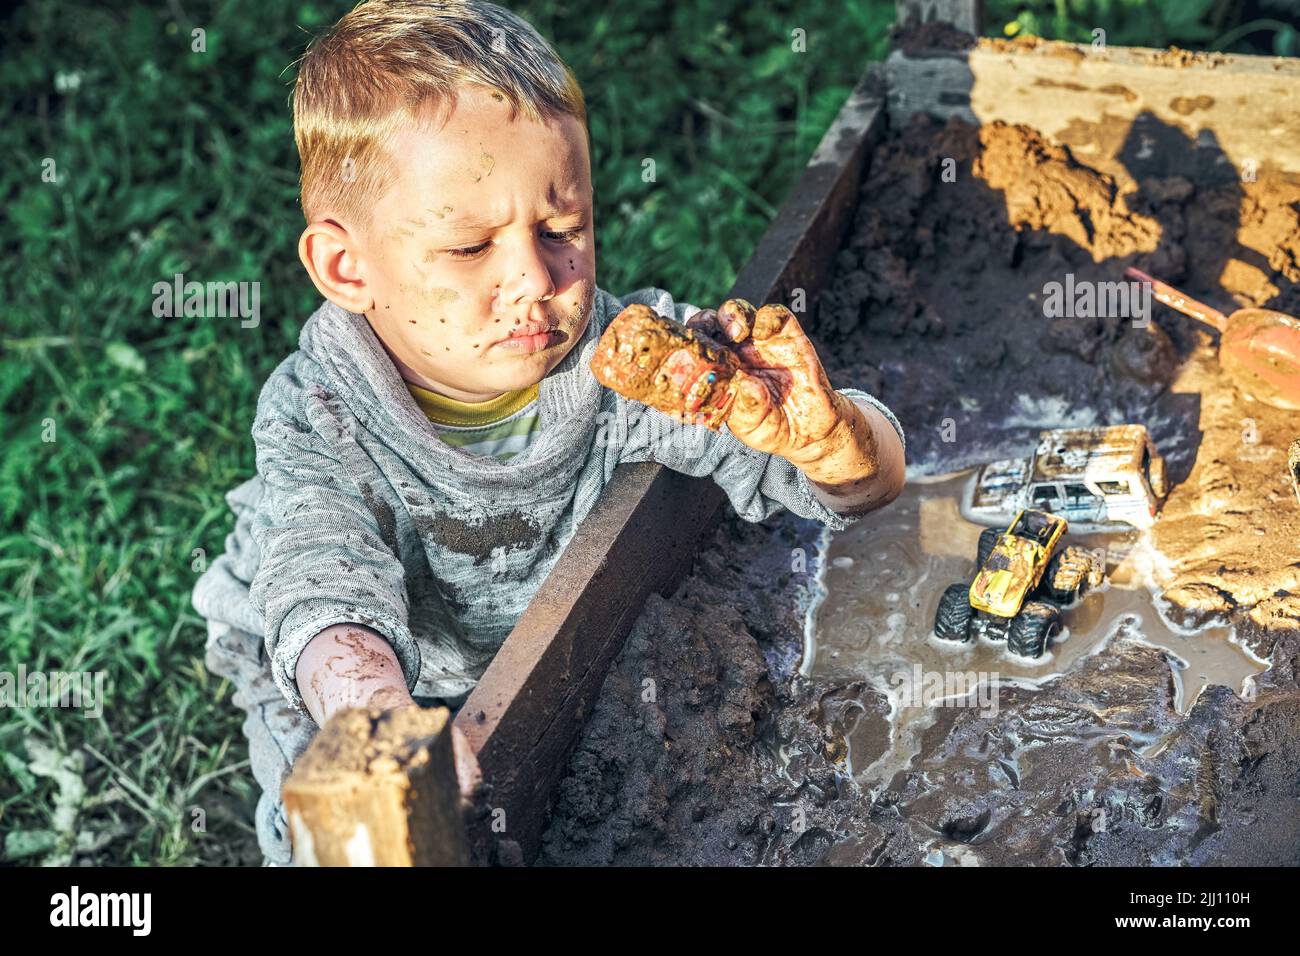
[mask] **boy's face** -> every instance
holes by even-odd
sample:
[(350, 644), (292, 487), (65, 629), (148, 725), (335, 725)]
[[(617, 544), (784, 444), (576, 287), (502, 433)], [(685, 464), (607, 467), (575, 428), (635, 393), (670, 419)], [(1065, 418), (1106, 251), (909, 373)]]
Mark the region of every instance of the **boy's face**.
[(398, 178), (374, 208), (373, 220), (362, 241), (359, 258), (375, 303), (366, 316), (406, 380), (463, 401), (478, 402), (537, 383), (573, 348), (586, 328), (596, 289), (592, 195), (587, 140), (581, 122), (570, 116), (541, 125), (521, 115), (511, 123), (508, 104), (491, 90), (475, 87), (460, 89), (456, 108), (441, 128), (408, 128), (399, 133), (391, 147)]

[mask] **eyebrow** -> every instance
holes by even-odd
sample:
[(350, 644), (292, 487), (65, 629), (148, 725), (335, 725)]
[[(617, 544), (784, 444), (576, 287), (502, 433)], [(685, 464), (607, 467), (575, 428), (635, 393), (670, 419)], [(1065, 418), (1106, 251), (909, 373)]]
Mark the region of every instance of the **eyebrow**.
[[(441, 221), (437, 224), (445, 231), (454, 232), (481, 230), (492, 230), (500, 228), (506, 223), (493, 223), (482, 217), (472, 216), (464, 216)], [(552, 207), (540, 221), (586, 215), (586, 207), (576, 206), (569, 209), (559, 209)]]

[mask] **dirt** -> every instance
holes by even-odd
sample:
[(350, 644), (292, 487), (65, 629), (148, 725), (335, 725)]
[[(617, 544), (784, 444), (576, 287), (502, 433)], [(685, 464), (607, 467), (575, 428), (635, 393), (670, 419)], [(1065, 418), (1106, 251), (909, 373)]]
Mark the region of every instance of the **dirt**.
[(1264, 171), (1251, 183), (1176, 130), (1136, 122), (1110, 160), (1090, 166), (1027, 128), (921, 120), (887, 137), (875, 151), (853, 226), (809, 326), (832, 383), (866, 388), (887, 402), (906, 428), (912, 474), (937, 474), (1030, 450), (1040, 428), (1141, 421), (1169, 461), (1171, 492), (1152, 534), (1169, 614), (1183, 626), (1222, 624), (1268, 665), (1250, 691), (1211, 684), (1180, 714), (1168, 653), (1122, 628), (1060, 676), (1034, 687), (1002, 686), (995, 716), (971, 708), (939, 707), (911, 762), (879, 784), (854, 773), (889, 743), (889, 698), (863, 676), (799, 676), (805, 620), (818, 569), (819, 527), (786, 514), (755, 527), (730, 517), (672, 600), (651, 599), (604, 688), (555, 800), (540, 859), (548, 864), (1290, 864), (1300, 862), (1300, 674), (1300, 509), (1287, 477), (1286, 447), (1300, 429), (1296, 416), (1242, 396), (1217, 366), (1215, 334), (1155, 303), (1147, 322), (1133, 315), (1046, 317), (1047, 283), (1117, 281), (1130, 263), (1220, 307), (1259, 306), (1300, 314), (1300, 184)]
[(429, 761), (429, 743), (442, 732), (448, 720), (447, 711), (423, 708), (408, 707), (385, 711), (354, 708), (341, 712), (331, 727), (331, 733), (318, 735), (307, 755), (295, 765), (295, 778), (304, 784), (333, 783), (353, 775), (378, 778), (410, 772)]

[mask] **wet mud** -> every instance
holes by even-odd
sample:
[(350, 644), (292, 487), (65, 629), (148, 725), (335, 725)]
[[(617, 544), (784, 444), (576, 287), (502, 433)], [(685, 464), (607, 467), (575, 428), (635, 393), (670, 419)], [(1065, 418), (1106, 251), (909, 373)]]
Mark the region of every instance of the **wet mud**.
[[(1217, 335), (1155, 303), (1150, 315), (1045, 316), (1048, 283), (1118, 281), (1130, 263), (1227, 310), (1252, 305), (1300, 314), (1300, 184), (1261, 173), (1250, 183), (1214, 155), (1213, 144), (1139, 116), (1110, 160), (1091, 165), (1026, 128), (917, 120), (876, 147), (851, 233), (836, 258), (836, 273), (807, 322), (832, 383), (869, 389), (893, 408), (908, 432), (909, 479), (947, 475), (990, 459), (1030, 453), (1041, 428), (1140, 421), (1168, 460), (1172, 491), (1153, 530), (1085, 543), (1107, 548), (1111, 583), (1066, 612), (1067, 633), (1041, 662), (1025, 663), (996, 646), (941, 646), (927, 631), (940, 592), (973, 565), (975, 529), (956, 516), (950, 477), (914, 481), (903, 499), (835, 537), (789, 514), (755, 526), (728, 517), (672, 600), (651, 599), (609, 677), (555, 799), (539, 862), (552, 864), (1033, 865), (1293, 864), (1300, 861), (1300, 513), (1286, 470), (1286, 447), (1300, 432), (1297, 415), (1250, 401), (1217, 367)], [(899, 706), (907, 675), (954, 676), (998, 673), (995, 698), (985, 684), (943, 686), (924, 707)]]

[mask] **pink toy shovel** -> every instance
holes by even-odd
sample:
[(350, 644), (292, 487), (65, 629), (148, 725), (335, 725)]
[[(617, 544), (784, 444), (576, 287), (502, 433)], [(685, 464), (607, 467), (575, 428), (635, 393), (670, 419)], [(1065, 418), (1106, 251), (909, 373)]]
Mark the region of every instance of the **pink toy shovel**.
[(1300, 320), (1290, 315), (1272, 310), (1253, 308), (1239, 309), (1227, 315), (1130, 266), (1125, 271), (1126, 277), (1150, 284), (1157, 300), (1221, 332), (1219, 361), (1226, 374), (1247, 394), (1258, 401), (1283, 409), (1300, 410)]

